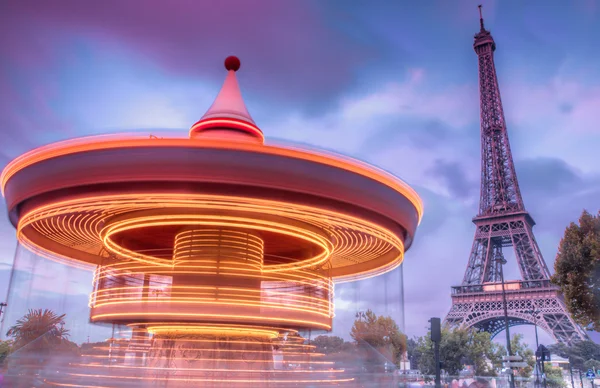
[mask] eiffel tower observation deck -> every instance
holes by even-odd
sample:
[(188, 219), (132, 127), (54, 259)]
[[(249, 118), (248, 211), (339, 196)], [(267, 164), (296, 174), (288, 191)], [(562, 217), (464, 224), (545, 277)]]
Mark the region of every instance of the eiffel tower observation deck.
[(462, 284), (452, 288), (452, 307), (446, 318), (447, 324), (465, 327), (472, 327), (489, 332), (494, 337), (505, 329), (505, 320), (502, 281), (502, 265), (506, 262), (502, 249), (512, 247), (521, 276), (520, 280), (504, 282), (509, 327), (529, 324), (536, 325), (551, 335), (556, 341), (568, 344), (587, 338), (584, 331), (575, 323), (567, 311), (560, 290), (550, 282), (550, 274), (532, 231), (535, 222), (525, 208), (519, 187), (511, 152), (494, 62), (495, 42), (490, 32), (484, 28), (484, 19), (480, 16), (480, 31), (475, 35), (474, 49), (478, 57), (480, 102), (481, 144), (481, 190), (479, 211), (473, 221), (476, 226), (474, 240)]

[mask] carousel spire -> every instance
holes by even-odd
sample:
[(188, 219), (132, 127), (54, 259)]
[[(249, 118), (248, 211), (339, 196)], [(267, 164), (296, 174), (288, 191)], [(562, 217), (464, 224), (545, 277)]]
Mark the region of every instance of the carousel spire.
[(190, 136), (196, 138), (202, 135), (217, 131), (221, 132), (226, 131), (231, 131), (240, 133), (251, 136), (262, 141), (264, 137), (261, 130), (257, 127), (250, 115), (243, 99), (236, 76), (241, 64), (239, 59), (234, 56), (226, 57), (225, 63), (225, 67), (228, 72), (226, 78), (220, 91), (210, 108), (208, 110), (197, 123), (193, 125), (190, 131)]

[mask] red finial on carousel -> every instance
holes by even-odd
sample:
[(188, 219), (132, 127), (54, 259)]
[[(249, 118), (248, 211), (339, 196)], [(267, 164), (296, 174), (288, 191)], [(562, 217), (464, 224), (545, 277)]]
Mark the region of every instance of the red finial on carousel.
[(240, 59), (235, 56), (230, 56), (225, 59), (224, 64), (228, 73), (220, 92), (211, 106), (201, 119), (193, 125), (190, 131), (190, 137), (196, 139), (213, 139), (243, 141), (264, 142), (264, 137), (262, 132), (256, 125), (250, 115), (245, 104), (237, 81), (236, 74), (241, 65)]
[(241, 63), (238, 57), (234, 56), (230, 56), (225, 59), (225, 60), (224, 64), (226, 69), (229, 71), (233, 70), (234, 71), (238, 71), (241, 65)]

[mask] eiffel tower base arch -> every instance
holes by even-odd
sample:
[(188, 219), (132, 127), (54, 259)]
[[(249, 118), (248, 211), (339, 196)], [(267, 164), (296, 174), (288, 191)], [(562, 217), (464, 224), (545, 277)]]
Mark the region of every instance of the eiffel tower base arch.
[[(558, 290), (547, 280), (542, 281), (518, 282), (506, 282), (507, 309), (509, 321), (509, 326), (526, 325), (536, 325), (550, 335), (555, 341), (569, 344), (586, 338), (585, 334), (573, 321), (569, 314)], [(501, 284), (488, 285), (486, 289), (482, 286), (479, 292), (475, 291), (473, 286), (465, 287), (453, 287), (452, 307), (446, 318), (446, 323), (452, 326), (465, 327), (472, 327), (482, 331), (489, 332), (493, 338), (505, 329)]]

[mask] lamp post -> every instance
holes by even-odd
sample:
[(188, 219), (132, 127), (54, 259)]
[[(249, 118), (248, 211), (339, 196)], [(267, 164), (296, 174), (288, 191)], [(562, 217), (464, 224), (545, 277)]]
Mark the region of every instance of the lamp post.
[(435, 388), (441, 388), (441, 370), (440, 353), (441, 331), (441, 318), (431, 318), (429, 321), (431, 325), (430, 333), (431, 337), (431, 341), (433, 342), (434, 346), (435, 370)]
[[(537, 322), (538, 314), (542, 311), (538, 310), (531, 310), (527, 311), (524, 311), (529, 314), (530, 313), (533, 318), (535, 330), (536, 348), (536, 352), (539, 347), (538, 332)], [(536, 358), (536, 363), (535, 382), (536, 386), (539, 386), (540, 381), (539, 380), (539, 370), (540, 366), (537, 360), (537, 355)]]
[[(504, 313), (505, 327), (507, 347), (507, 352), (509, 357), (513, 355), (512, 352), (510, 340), (509, 323), (508, 319), (507, 304), (505, 286), (503, 271), (503, 265), (507, 263), (502, 254), (501, 250), (497, 250), (495, 260), (499, 265), (499, 269), (501, 281), (502, 289), (503, 307)], [(514, 374), (511, 368), (510, 371), (510, 388), (515, 388)]]

